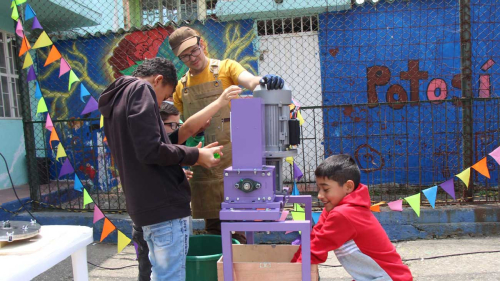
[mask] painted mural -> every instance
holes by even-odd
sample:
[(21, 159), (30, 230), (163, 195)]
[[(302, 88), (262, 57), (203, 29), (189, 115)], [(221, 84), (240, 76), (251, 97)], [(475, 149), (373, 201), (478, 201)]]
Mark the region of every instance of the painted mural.
[[(84, 116), (80, 115), (85, 106), (80, 97), (80, 86), (73, 86), (68, 93), (67, 77), (63, 76), (59, 79), (59, 64), (54, 63), (42, 68), (48, 54), (48, 50), (37, 57), (38, 67), (38, 79), (54, 123), (68, 155), (75, 164), (75, 169), (78, 173), (79, 178), (88, 185), (105, 190), (118, 187), (117, 173), (108, 148), (103, 143), (103, 136), (99, 126), (99, 112), (95, 111)], [(178, 71), (179, 78), (188, 70), (178, 58), (174, 56), (168, 44), (168, 36), (174, 30), (169, 26), (165, 27), (161, 26), (145, 31), (137, 31), (121, 35), (115, 34), (82, 38), (75, 40), (61, 40), (53, 42), (93, 97), (97, 100), (100, 94), (113, 80), (122, 75), (128, 75), (146, 59), (157, 57), (164, 57), (173, 61)], [(256, 36), (253, 31), (253, 21), (243, 21), (222, 23), (208, 21), (203, 24), (197, 22), (192, 25), (199, 33), (208, 46), (208, 55), (213, 58), (229, 58), (240, 62), (245, 68), (253, 73), (257, 73), (257, 58), (254, 54), (252, 42)], [(41, 147), (46, 149), (50, 158), (54, 159), (55, 155), (50, 149), (49, 142), (49, 134), (45, 134), (45, 144)], [(54, 163), (51, 168), (54, 178), (62, 163)]]
[[(354, 156), (363, 172), (362, 180), (370, 184), (405, 183), (412, 185), (429, 186), (447, 179), (462, 170), (462, 111), (460, 75), (460, 34), (458, 1), (412, 1), (401, 5), (392, 5), (381, 1), (375, 12), (372, 6), (365, 5), (344, 13), (326, 13), (320, 15), (319, 39), (321, 51), (322, 83), (323, 101), (325, 106), (337, 106), (324, 110), (325, 154), (348, 153)], [(474, 161), (478, 161), (499, 144), (499, 105), (497, 100), (487, 98), (499, 97), (494, 89), (499, 87), (499, 53), (483, 53), (487, 50), (499, 50), (500, 43), (490, 38), (498, 26), (498, 13), (493, 9), (486, 10), (473, 0), (473, 13), (476, 17), (473, 21), (473, 97), (485, 99), (474, 102), (473, 114), (474, 142)], [(494, 173), (487, 184), (498, 185), (498, 174)]]

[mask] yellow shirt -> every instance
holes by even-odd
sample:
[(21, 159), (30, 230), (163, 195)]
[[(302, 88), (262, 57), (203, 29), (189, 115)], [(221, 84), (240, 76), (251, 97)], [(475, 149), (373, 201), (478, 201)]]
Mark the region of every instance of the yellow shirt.
[[(232, 85), (238, 85), (238, 78), (241, 73), (246, 70), (239, 63), (233, 60), (227, 59), (220, 61), (219, 67), (219, 78), (222, 83), (223, 89), (225, 89)], [(210, 63), (208, 63), (204, 70), (200, 73), (193, 76), (188, 74), (186, 83), (187, 87), (195, 86), (207, 82), (214, 81), (214, 75), (209, 70)], [(181, 114), (183, 114), (183, 108), (182, 95), (183, 85), (179, 79), (176, 90), (173, 96), (174, 102), (174, 106), (178, 109)], [(207, 58), (209, 61), (211, 60)]]

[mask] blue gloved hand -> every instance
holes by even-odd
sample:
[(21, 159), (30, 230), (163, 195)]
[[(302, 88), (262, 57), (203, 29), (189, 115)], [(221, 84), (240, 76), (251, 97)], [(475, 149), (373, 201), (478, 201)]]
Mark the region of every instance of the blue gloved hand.
[(265, 75), (260, 81), (260, 84), (263, 85), (267, 84), (267, 89), (269, 90), (282, 89), (284, 85), (284, 80), (280, 76), (273, 74), (267, 74), (269, 75)]

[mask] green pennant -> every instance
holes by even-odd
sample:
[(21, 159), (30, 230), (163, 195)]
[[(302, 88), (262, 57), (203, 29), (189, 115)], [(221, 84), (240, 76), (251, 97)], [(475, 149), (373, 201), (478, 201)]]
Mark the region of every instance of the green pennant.
[(73, 71), (72, 69), (70, 72), (69, 79), (68, 91), (71, 89), (71, 85), (75, 82), (80, 81), (79, 79)]
[(12, 11), (11, 18), (15, 21), (17, 21), (19, 19), (19, 15), (17, 7), (14, 6)]
[(86, 205), (94, 202), (90, 196), (85, 188), (83, 190), (84, 195), (83, 193), (83, 206), (85, 207)]
[(37, 111), (36, 114), (43, 113), (43, 112), (47, 112), (48, 110), (46, 103), (43, 97), (39, 100), (37, 107)]
[(409, 204), (418, 216), (420, 216), (420, 193), (404, 198)]

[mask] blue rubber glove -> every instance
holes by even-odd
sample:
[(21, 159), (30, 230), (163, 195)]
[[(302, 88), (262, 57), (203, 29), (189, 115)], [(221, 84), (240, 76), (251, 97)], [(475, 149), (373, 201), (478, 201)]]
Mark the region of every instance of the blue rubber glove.
[(263, 85), (267, 84), (267, 89), (269, 90), (282, 89), (284, 85), (284, 80), (280, 76), (273, 74), (267, 74), (269, 75), (265, 75), (260, 81), (260, 84)]

